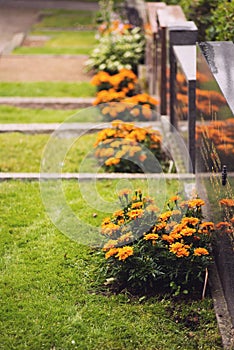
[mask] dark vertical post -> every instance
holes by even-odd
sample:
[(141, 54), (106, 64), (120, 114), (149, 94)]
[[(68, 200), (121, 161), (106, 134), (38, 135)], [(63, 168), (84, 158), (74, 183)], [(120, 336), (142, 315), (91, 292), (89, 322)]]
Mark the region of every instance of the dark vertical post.
[(176, 114), (175, 115), (176, 96), (176, 77), (177, 65), (175, 56), (173, 51), (173, 47), (171, 45), (169, 51), (170, 72), (170, 90), (169, 88), (170, 96), (170, 116), (171, 132), (173, 132), (173, 128), (178, 128)]
[(160, 111), (161, 115), (166, 115), (167, 113), (167, 100), (166, 96), (167, 92), (167, 73), (166, 75), (167, 67), (167, 54), (166, 35), (166, 27), (162, 27), (161, 30), (161, 67), (160, 86), (160, 92), (161, 100)]
[(189, 164), (189, 172), (195, 173), (195, 169), (196, 149), (195, 139), (196, 125), (196, 80), (190, 80), (192, 81), (188, 81), (188, 145), (190, 158), (191, 162)]

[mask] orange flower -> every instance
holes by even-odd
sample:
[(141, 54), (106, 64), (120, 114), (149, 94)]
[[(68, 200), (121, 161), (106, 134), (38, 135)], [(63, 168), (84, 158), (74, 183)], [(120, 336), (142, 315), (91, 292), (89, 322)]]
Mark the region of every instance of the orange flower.
[(220, 204), (228, 207), (234, 207), (234, 199), (229, 199), (225, 198), (227, 199), (221, 199), (219, 202)]
[(142, 208), (143, 204), (141, 201), (139, 202), (132, 203), (131, 209), (132, 208), (133, 209), (137, 209)]
[(123, 261), (127, 259), (128, 257), (133, 255), (133, 248), (129, 246), (125, 246), (123, 247), (118, 249), (118, 254), (115, 256), (119, 258), (119, 260), (123, 260)]
[(112, 157), (110, 158), (105, 161), (105, 165), (107, 166), (116, 165), (121, 161), (119, 160), (121, 159)]
[(200, 224), (200, 229), (201, 229), (204, 230), (202, 229), (214, 230), (214, 223), (212, 222), (204, 222)]
[(106, 251), (105, 258), (108, 259), (113, 256), (116, 256), (118, 254), (119, 250), (119, 248), (111, 248), (107, 253)]
[(226, 222), (220, 222), (216, 224), (216, 229), (229, 228), (230, 226), (230, 224), (229, 223), (225, 221)]
[(181, 199), (177, 194), (176, 196), (172, 196), (169, 200), (171, 202), (175, 202)]
[(163, 234), (162, 237), (162, 239), (166, 241), (170, 244), (174, 242), (175, 241), (175, 237), (172, 235)]
[(185, 217), (181, 220), (181, 224), (185, 224), (185, 225), (189, 224), (194, 226), (198, 224), (199, 223), (199, 219), (194, 217)]
[(117, 210), (119, 211), (115, 211), (113, 215), (113, 216), (118, 217), (122, 217), (124, 213), (123, 214), (123, 210)]
[(142, 217), (142, 216), (144, 212), (142, 209), (139, 209), (135, 210), (131, 210), (128, 214), (130, 218), (130, 219), (134, 219)]
[(166, 211), (166, 212), (161, 214), (159, 218), (161, 221), (166, 221), (171, 217), (172, 213), (172, 211)]
[(183, 229), (180, 231), (180, 234), (183, 236), (192, 236), (196, 231), (196, 229), (193, 229), (188, 227)]
[(145, 240), (157, 240), (159, 238), (158, 234), (153, 233), (148, 233), (150, 234), (146, 234), (144, 237)]
[(185, 245), (179, 242), (178, 242), (171, 244), (170, 249), (169, 247), (170, 252), (174, 253), (176, 256), (180, 258), (181, 257), (185, 257), (189, 256), (189, 253), (188, 248), (190, 248), (190, 246), (189, 245)]
[(207, 249), (206, 248), (198, 247), (199, 248), (195, 248), (194, 251), (194, 255), (196, 256), (209, 255), (209, 253)]
[(206, 204), (205, 203), (202, 199), (191, 199), (193, 200), (189, 200), (188, 203), (187, 201), (189, 208), (200, 207)]

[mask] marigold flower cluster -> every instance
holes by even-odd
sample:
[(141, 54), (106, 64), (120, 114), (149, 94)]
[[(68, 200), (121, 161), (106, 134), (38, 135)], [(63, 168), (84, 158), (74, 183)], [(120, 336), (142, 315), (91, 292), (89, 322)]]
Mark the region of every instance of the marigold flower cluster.
[(119, 119), (127, 121), (135, 120), (140, 121), (151, 120), (155, 118), (155, 108), (159, 103), (158, 101), (146, 93), (136, 93), (139, 90), (137, 77), (131, 70), (123, 69), (118, 74), (112, 75), (104, 71), (100, 71), (92, 78), (91, 83), (97, 87), (97, 91), (96, 98), (93, 103), (94, 105), (98, 105), (105, 120), (110, 121), (115, 119)]
[[(137, 77), (132, 70), (122, 69), (116, 74), (111, 75), (107, 72), (103, 71), (99, 71), (91, 80), (91, 84), (96, 86), (98, 92), (103, 90), (107, 93), (111, 94), (115, 92), (122, 92), (123, 94), (122, 100), (126, 96), (130, 96), (133, 94), (136, 87)], [(97, 93), (97, 97), (93, 104), (95, 105), (106, 102), (113, 101), (113, 98), (107, 101), (103, 100), (103, 96), (99, 93)]]
[(158, 215), (153, 211), (148, 210), (152, 205), (152, 200), (147, 199), (142, 197), (141, 191), (137, 190), (133, 196), (127, 191), (123, 191), (120, 195), (120, 200), (123, 208), (113, 214), (113, 216), (105, 219), (102, 224), (102, 234), (109, 238), (103, 249), (106, 253), (106, 259), (112, 257), (120, 259), (119, 247), (128, 242), (128, 248), (127, 252), (130, 252), (129, 247), (133, 247), (130, 254), (126, 253), (123, 260), (130, 256), (134, 255), (134, 246), (137, 241), (147, 242), (144, 244), (153, 244), (156, 253), (157, 249), (164, 249), (166, 254), (171, 254), (180, 259), (187, 258), (196, 263), (196, 258), (203, 258), (210, 259), (210, 246), (211, 236), (214, 231), (215, 226), (213, 222), (203, 222), (197, 209), (200, 209), (205, 204), (203, 200), (197, 198), (182, 202), (178, 196), (174, 196), (168, 202), (169, 209)]
[(162, 161), (162, 167), (163, 165), (163, 161), (166, 161), (166, 157), (161, 148), (162, 140), (161, 134), (158, 131), (151, 128), (140, 128), (131, 123), (127, 123), (117, 120), (112, 123), (112, 128), (108, 128), (104, 129), (98, 133), (97, 139), (94, 145), (95, 151), (95, 155), (99, 163), (104, 166), (105, 170), (109, 171), (128, 172), (142, 172), (143, 170), (146, 172), (156, 172), (159, 170), (151, 168), (153, 163), (148, 160), (149, 156), (153, 157), (157, 157), (157, 159)]

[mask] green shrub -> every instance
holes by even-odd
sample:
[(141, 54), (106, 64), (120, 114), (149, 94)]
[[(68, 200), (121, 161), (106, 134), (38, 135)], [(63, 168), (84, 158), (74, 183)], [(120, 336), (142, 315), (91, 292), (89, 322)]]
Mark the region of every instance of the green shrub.
[(141, 28), (136, 27), (131, 30), (127, 30), (122, 34), (116, 33), (101, 37), (98, 45), (94, 49), (86, 63), (87, 69), (89, 70), (93, 69), (97, 72), (101, 70), (114, 74), (118, 73), (123, 68), (136, 71), (136, 65), (142, 61), (144, 57), (145, 43), (145, 39), (143, 34), (141, 32)]
[(207, 28), (206, 32), (207, 38), (208, 40), (233, 41), (234, 39), (234, 3), (232, 2), (227, 1), (223, 1), (218, 4), (218, 6), (213, 9), (211, 15), (211, 21), (212, 21), (211, 25)]

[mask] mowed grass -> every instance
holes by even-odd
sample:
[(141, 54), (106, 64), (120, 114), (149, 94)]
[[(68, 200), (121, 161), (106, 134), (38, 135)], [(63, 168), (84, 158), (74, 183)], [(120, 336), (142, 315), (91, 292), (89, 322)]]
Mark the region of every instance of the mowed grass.
[[(45, 134), (35, 135), (16, 133), (4, 133), (0, 135), (0, 172), (40, 172), (40, 166), (42, 158), (47, 155), (43, 153), (46, 145), (50, 139), (50, 135)], [(63, 137), (60, 138), (54, 137), (52, 143), (54, 148), (54, 152), (51, 157), (53, 161), (59, 157), (60, 149), (67, 145), (68, 149), (68, 153), (58, 159), (58, 164), (61, 164), (61, 168), (63, 172), (79, 172), (79, 168), (82, 161), (85, 160), (85, 166), (82, 168), (84, 172), (94, 172), (97, 166), (95, 158), (94, 158), (92, 153), (93, 147), (96, 137), (94, 134), (87, 134), (80, 137), (69, 138)]]
[[(0, 323), (0, 349), (9, 350), (43, 350), (54, 349), (105, 350), (162, 350), (181, 349), (192, 350), (196, 349), (211, 350), (222, 349), (212, 304), (209, 298), (202, 301), (176, 301), (154, 297), (144, 300), (132, 297), (125, 293), (118, 295), (99, 293), (99, 281), (100, 256), (99, 251), (71, 240), (60, 232), (50, 221), (42, 204), (38, 183), (9, 181), (0, 183), (1, 219), (0, 249), (1, 253), (0, 264), (1, 273), (0, 282), (1, 293), (0, 302), (1, 306)], [(65, 193), (68, 193), (67, 200), (78, 212), (82, 211), (89, 222), (96, 226), (101, 224), (102, 214), (93, 216), (94, 209), (84, 205), (78, 190), (74, 191), (78, 182), (64, 182)], [(106, 200), (110, 199), (118, 186), (116, 181), (99, 181), (96, 186)], [(133, 188), (142, 187), (143, 182), (133, 182)], [(78, 225), (76, 231), (81, 229)]]
[(13, 53), (18, 54), (73, 54), (77, 55), (82, 54), (89, 55), (93, 49), (97, 42), (94, 31), (82, 31), (78, 32), (70, 31), (58, 31), (54, 32), (48, 31), (37, 31), (30, 34), (36, 36), (47, 36), (48, 40), (44, 41), (36, 46), (22, 46), (15, 49)]
[(95, 97), (95, 87), (88, 82), (0, 82), (0, 96), (5, 97), (13, 97), (17, 96), (22, 97)]
[(34, 30), (38, 29), (51, 28), (75, 28), (95, 26), (96, 22), (96, 11), (79, 10), (51, 9), (46, 9), (41, 12), (41, 20), (33, 26)]
[(43, 109), (23, 108), (11, 106), (4, 105), (0, 105), (0, 123), (4, 124), (7, 123), (11, 124), (12, 123), (61, 123), (65, 121), (69, 122), (70, 117), (72, 122), (74, 122), (74, 117), (76, 122), (101, 122), (101, 116), (96, 113), (90, 113), (92, 112), (90, 108), (79, 110), (65, 110)]

